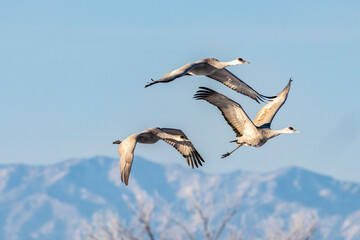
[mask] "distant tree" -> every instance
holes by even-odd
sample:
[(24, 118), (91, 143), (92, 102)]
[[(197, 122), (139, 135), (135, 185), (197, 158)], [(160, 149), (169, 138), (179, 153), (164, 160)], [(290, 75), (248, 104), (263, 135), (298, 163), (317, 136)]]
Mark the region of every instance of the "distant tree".
[[(160, 198), (156, 200), (156, 205), (154, 199), (138, 187), (134, 187), (133, 192), (135, 201), (132, 201), (127, 195), (123, 195), (123, 199), (132, 215), (130, 223), (126, 223), (122, 221), (113, 213), (109, 211), (100, 212), (93, 215), (91, 223), (85, 222), (85, 239), (90, 240), (111, 239), (111, 240), (134, 239), (147, 239), (154, 240), (155, 236), (161, 239), (188, 239), (193, 240), (200, 236), (207, 240), (218, 240), (223, 235), (230, 221), (238, 211), (238, 202), (231, 201), (224, 199), (224, 202), (220, 204), (215, 204), (214, 198), (218, 192), (209, 190), (206, 194), (190, 191), (180, 197), (185, 198), (188, 203), (185, 207), (180, 209), (176, 208), (176, 204), (172, 205)], [(241, 239), (241, 233), (234, 226), (229, 228), (229, 239)], [(156, 229), (153, 228), (152, 222), (156, 222)], [(162, 206), (157, 208), (155, 206)]]
[(266, 230), (265, 235), (265, 240), (310, 240), (314, 235), (317, 230), (318, 224), (318, 220), (315, 215), (303, 212), (301, 212), (292, 215), (288, 228), (286, 229), (283, 222), (278, 222), (277, 226), (270, 225)]
[(130, 210), (132, 214), (132, 221), (127, 224), (120, 220), (115, 214), (108, 210), (93, 215), (91, 224), (85, 222), (85, 227), (86, 231), (85, 236), (86, 240), (119, 240), (132, 239), (130, 240), (145, 239), (145, 235), (151, 240), (155, 240), (151, 224), (152, 216), (155, 208), (153, 199), (139, 188), (134, 188), (135, 204), (131, 201), (127, 195), (123, 195), (123, 199)]
[[(227, 235), (226, 239), (230, 239), (230, 235), (234, 239), (241, 239), (241, 233), (237, 228), (233, 226), (229, 228), (229, 223), (238, 211), (240, 197), (231, 198), (221, 192), (221, 188), (216, 187), (212, 184), (205, 186), (203, 185), (202, 189), (196, 188), (185, 188), (185, 190), (181, 192), (180, 197), (186, 200), (185, 214), (178, 213), (172, 216), (173, 221), (184, 233), (188, 239), (197, 239), (196, 236), (201, 236), (202, 239), (211, 240), (218, 240), (227, 231)], [(214, 201), (217, 196), (222, 196), (222, 201)], [(187, 220), (185, 216), (189, 216)], [(214, 181), (215, 184), (218, 181)]]
[[(214, 240), (223, 239), (238, 240), (242, 239), (242, 229), (230, 222), (238, 212), (240, 204), (240, 196), (231, 198), (224, 194), (219, 195), (218, 190), (203, 189), (199, 191), (195, 188), (187, 188), (178, 196), (186, 200), (185, 206), (180, 207), (176, 204), (171, 204), (160, 198), (155, 200), (144, 191), (137, 187), (133, 187), (134, 199), (130, 199), (127, 195), (123, 195), (123, 199), (131, 213), (131, 221), (127, 223), (119, 219), (117, 215), (109, 211), (100, 212), (93, 215), (91, 223), (85, 222), (85, 240), (121, 240), (125, 239), (136, 240), (148, 239), (152, 240), (157, 239), (169, 239), (178, 240), (187, 239), (192, 240), (199, 239)], [(315, 234), (317, 227), (317, 218), (305, 214), (301, 212), (297, 214), (293, 214), (287, 226), (281, 221), (270, 221), (266, 225), (264, 239), (269, 240), (309, 240)], [(223, 197), (222, 201), (215, 201), (215, 197)], [(253, 239), (257, 239), (254, 235)]]

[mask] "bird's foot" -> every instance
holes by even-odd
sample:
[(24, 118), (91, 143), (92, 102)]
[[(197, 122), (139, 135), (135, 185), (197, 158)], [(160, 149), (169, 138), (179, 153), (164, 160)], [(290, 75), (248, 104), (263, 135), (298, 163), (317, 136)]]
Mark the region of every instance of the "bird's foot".
[(224, 154), (220, 157), (223, 158), (227, 157), (231, 154), (229, 152)]
[(117, 140), (112, 143), (114, 144), (120, 144), (122, 142), (119, 140)]
[(151, 82), (147, 82), (147, 85), (145, 85), (145, 89), (146, 88), (154, 84), (155, 81), (153, 81), (155, 80), (151, 78)]

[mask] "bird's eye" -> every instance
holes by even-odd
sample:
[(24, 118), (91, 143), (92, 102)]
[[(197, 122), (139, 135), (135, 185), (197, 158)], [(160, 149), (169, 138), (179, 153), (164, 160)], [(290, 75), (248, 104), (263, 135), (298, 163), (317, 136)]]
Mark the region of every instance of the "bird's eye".
[(293, 130), (293, 128), (291, 127), (289, 127), (289, 130)]
[(186, 138), (184, 136), (180, 136), (181, 140), (182, 139)]
[(238, 58), (238, 61), (243, 61), (243, 59), (242, 58)]

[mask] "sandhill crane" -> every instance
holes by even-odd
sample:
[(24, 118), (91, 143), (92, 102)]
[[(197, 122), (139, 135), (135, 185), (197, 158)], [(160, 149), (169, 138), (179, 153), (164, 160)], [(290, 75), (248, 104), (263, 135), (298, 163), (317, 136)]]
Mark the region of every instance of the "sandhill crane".
[(260, 147), (266, 143), (270, 139), (283, 133), (289, 133), (300, 132), (290, 127), (279, 130), (274, 130), (270, 129), (271, 122), (277, 112), (286, 100), (290, 89), (291, 82), (291, 78), (286, 87), (271, 101), (266, 104), (258, 113), (252, 122), (241, 106), (241, 105), (219, 93), (208, 88), (201, 87), (194, 96), (195, 99), (200, 100), (205, 100), (219, 109), (225, 119), (232, 128), (238, 138), (229, 142), (236, 142), (237, 147), (232, 151), (222, 155), (223, 158), (228, 156), (243, 145), (255, 147)]
[(145, 88), (158, 83), (163, 83), (170, 82), (176, 79), (185, 75), (204, 75), (208, 77), (218, 81), (223, 84), (232, 89), (253, 99), (259, 103), (259, 100), (263, 101), (267, 99), (271, 99), (275, 97), (270, 97), (260, 94), (252, 88), (229, 71), (224, 68), (231, 65), (238, 65), (246, 63), (250, 63), (240, 58), (227, 62), (223, 62), (213, 58), (207, 58), (191, 63), (187, 64), (165, 75), (160, 79), (155, 81), (151, 79), (153, 81), (145, 86)]
[(156, 143), (160, 139), (164, 141), (172, 146), (183, 155), (184, 158), (186, 158), (188, 165), (194, 168), (194, 164), (198, 168), (198, 164), (202, 166), (201, 162), (205, 162), (203, 159), (194, 147), (190, 140), (187, 137), (181, 130), (169, 128), (161, 128), (153, 127), (139, 133), (134, 134), (130, 136), (123, 141), (118, 140), (113, 142), (113, 144), (120, 144), (118, 148), (118, 152), (120, 156), (120, 161), (119, 163), (121, 175), (121, 179), (127, 186), (132, 165), (134, 154), (134, 150), (137, 142), (141, 143), (150, 144)]

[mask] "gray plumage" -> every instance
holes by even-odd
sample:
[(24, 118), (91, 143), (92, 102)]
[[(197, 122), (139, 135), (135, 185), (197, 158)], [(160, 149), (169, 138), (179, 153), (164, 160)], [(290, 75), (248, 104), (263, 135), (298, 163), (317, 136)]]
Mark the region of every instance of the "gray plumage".
[(208, 88), (202, 87), (197, 92), (194, 97), (196, 100), (204, 100), (217, 107), (221, 111), (223, 116), (236, 134), (237, 139), (230, 142), (236, 142), (237, 146), (234, 150), (221, 156), (226, 157), (243, 145), (255, 147), (260, 147), (266, 143), (270, 139), (283, 133), (289, 133), (300, 132), (290, 127), (279, 130), (273, 130), (269, 128), (275, 115), (287, 99), (292, 79), (290, 79), (286, 87), (271, 101), (266, 104), (258, 113), (253, 122), (251, 120), (241, 106), (241, 105), (221, 94)]
[(128, 185), (128, 181), (133, 161), (134, 153), (135, 148), (137, 143), (151, 144), (155, 143), (160, 139), (164, 141), (172, 146), (183, 155), (184, 158), (186, 158), (188, 165), (194, 168), (194, 164), (197, 168), (198, 165), (202, 166), (203, 159), (197, 151), (191, 142), (187, 137), (182, 131), (178, 129), (166, 128), (158, 128), (150, 128), (142, 132), (134, 134), (130, 136), (123, 141), (118, 140), (113, 142), (115, 144), (120, 144), (118, 148), (118, 152), (120, 156), (120, 160), (119, 164), (121, 175), (121, 181)]
[(231, 65), (236, 65), (243, 64), (248, 62), (240, 58), (227, 62), (223, 62), (218, 60), (214, 58), (206, 58), (195, 62), (184, 65), (184, 66), (164, 75), (161, 79), (154, 81), (150, 83), (145, 86), (146, 87), (159, 83), (163, 83), (170, 82), (176, 79), (185, 75), (204, 75), (221, 83), (232, 89), (253, 99), (259, 103), (264, 100), (273, 98), (275, 97), (270, 97), (260, 94), (252, 88), (229, 71), (224, 68)]

